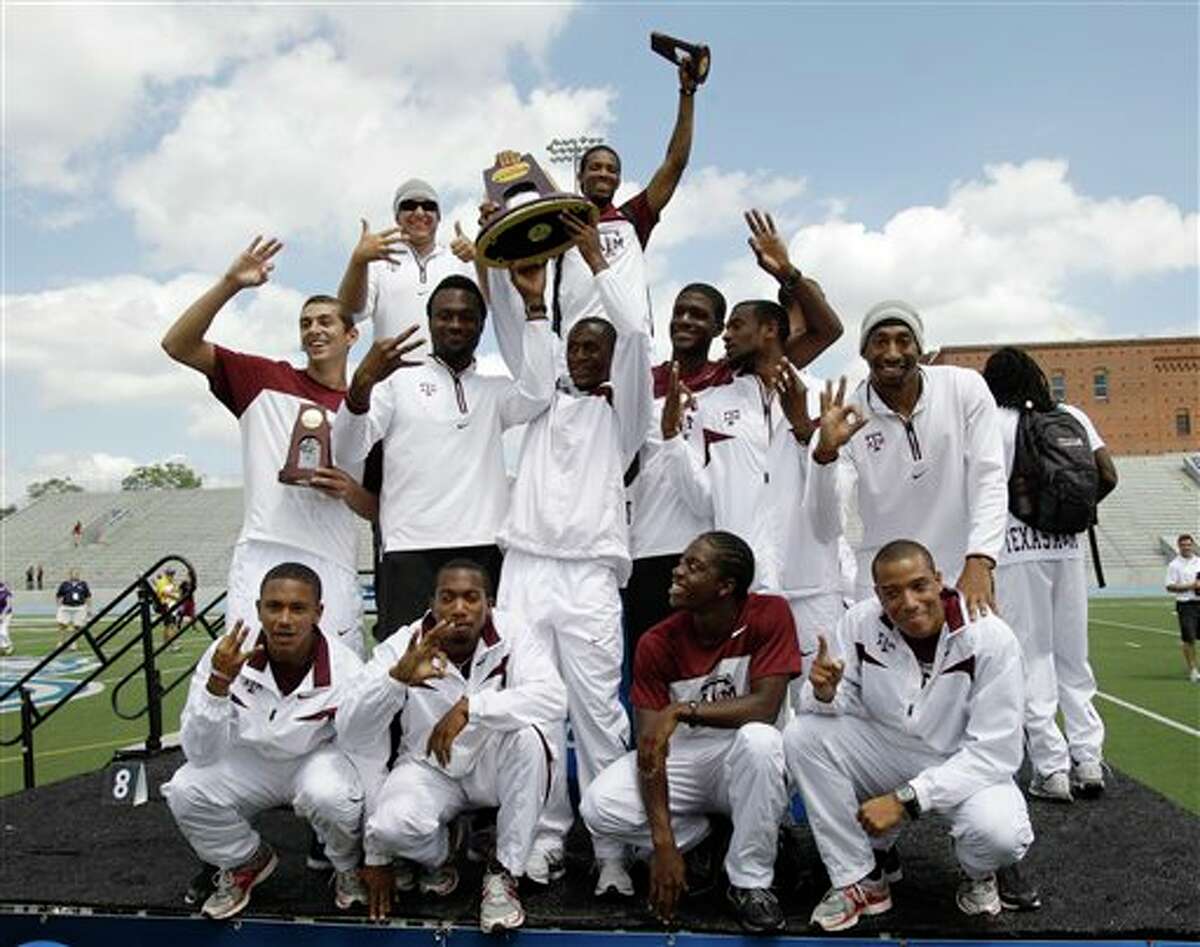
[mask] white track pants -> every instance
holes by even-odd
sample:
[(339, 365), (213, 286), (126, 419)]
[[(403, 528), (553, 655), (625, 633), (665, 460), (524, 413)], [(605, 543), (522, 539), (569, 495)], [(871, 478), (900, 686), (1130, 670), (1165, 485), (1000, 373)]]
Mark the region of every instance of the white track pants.
[(12, 647), (12, 643), (9, 630), (12, 613), (0, 615), (0, 648), (5, 649)]
[(525, 727), (519, 730), (495, 734), (485, 745), (470, 772), (457, 780), (424, 760), (412, 759), (399, 762), (389, 775), (365, 823), (366, 863), (382, 865), (399, 856), (432, 869), (444, 864), (450, 855), (449, 825), (457, 815), (468, 810), (498, 806), (496, 858), (515, 878), (522, 875), (533, 844), (539, 821), (549, 793), (549, 784), (552, 776), (548, 743), (535, 727)]
[[(506, 553), (498, 597), (499, 609), (522, 617), (542, 639), (566, 686), (569, 718), (575, 740), (578, 779), (581, 796), (602, 770), (628, 750), (629, 719), (619, 699), (623, 651), (621, 605), (615, 576), (610, 567), (598, 562), (553, 559), (510, 550)], [(566, 780), (566, 727), (556, 727), (551, 735), (557, 771), (535, 844), (543, 851), (561, 850), (573, 820)], [(621, 845), (612, 841), (594, 837), (593, 844), (597, 858), (619, 857)]]
[[(684, 852), (698, 844), (708, 832), (707, 813), (718, 812), (729, 815), (734, 826), (724, 865), (731, 884), (740, 887), (767, 887), (772, 884), (779, 828), (788, 803), (782, 735), (774, 726), (751, 722), (725, 737), (672, 740), (667, 761), (668, 795), (672, 826), (678, 848)], [(627, 754), (605, 770), (590, 786), (581, 804), (581, 815), (594, 836), (613, 838), (647, 852), (653, 846), (638, 779), (636, 751)]]
[[(1086, 563), (1083, 558), (1068, 560), (1026, 562), (1000, 566), (996, 571), (998, 603), (1002, 615), (1017, 636), (1022, 648), (1026, 680), (1025, 732), (1028, 755), (1036, 772), (1043, 776), (1068, 769), (1070, 762), (1100, 762), (1105, 732), (1104, 725), (1092, 702), (1098, 688), (1088, 660)], [(1055, 719), (1057, 710), (1062, 709), (1066, 738), (1060, 733)]]
[(347, 756), (335, 747), (326, 745), (296, 760), (274, 761), (244, 747), (236, 748), (218, 762), (202, 768), (187, 762), (162, 789), (178, 827), (199, 857), (223, 869), (236, 867), (251, 858), (260, 844), (260, 835), (248, 821), (258, 813), (275, 806), (291, 804), (297, 814), (308, 821), (324, 841), (326, 854), (339, 871), (358, 866), (364, 793), (356, 769)]
[(353, 571), (318, 555), (287, 545), (257, 541), (247, 541), (235, 545), (228, 576), (225, 609), (227, 629), (232, 629), (239, 618), (255, 630), (260, 627), (256, 606), (263, 577), (271, 568), (284, 562), (298, 562), (311, 568), (318, 574), (322, 585), (323, 613), (319, 626), (327, 635), (334, 637), (365, 660), (365, 645), (361, 626), (363, 607), (357, 576)]
[(839, 591), (811, 595), (787, 597), (797, 631), (797, 638), (802, 660), (802, 673), (789, 684), (789, 691), (792, 708), (799, 708), (800, 691), (818, 647), (817, 636), (823, 636), (832, 648), (834, 642), (833, 635), (841, 618), (846, 610)]
[[(804, 797), (809, 823), (832, 884), (838, 888), (857, 882), (875, 867), (872, 841), (856, 820), (859, 803), (896, 789), (927, 768), (944, 762), (945, 758), (882, 726), (860, 717), (801, 714), (792, 721), (783, 734), (788, 770)], [(1034, 838), (1023, 796), (1012, 779), (984, 788), (953, 808), (937, 813), (949, 821), (957, 859), (967, 875), (977, 879), (1021, 859)], [(875, 843), (881, 845), (891, 840), (882, 838)]]

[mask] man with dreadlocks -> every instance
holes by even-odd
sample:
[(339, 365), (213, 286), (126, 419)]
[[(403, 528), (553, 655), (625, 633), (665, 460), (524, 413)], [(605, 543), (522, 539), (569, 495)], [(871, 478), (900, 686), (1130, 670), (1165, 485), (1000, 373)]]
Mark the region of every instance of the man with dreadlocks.
[[(1029, 794), (1068, 803), (1076, 796), (1093, 797), (1103, 792), (1102, 752), (1104, 725), (1092, 704), (1097, 685), (1088, 660), (1087, 619), (1087, 584), (1081, 534), (1049, 535), (1019, 520), (1010, 511), (996, 573), (997, 597), (1004, 616), (1021, 643), (1025, 663), (1026, 691), (1024, 723), (1027, 749), (1033, 770)], [(1007, 471), (1012, 471), (1020, 410), (1068, 412), (1086, 432), (1099, 475), (1099, 499), (1107, 495), (1117, 485), (1117, 473), (1105, 444), (1088, 416), (1075, 406), (1053, 403), (1043, 370), (1025, 351), (1007, 346), (991, 354), (982, 373), (1000, 409), (999, 425)], [(1059, 709), (1063, 713), (1065, 740), (1054, 719)]]
[(755, 574), (754, 555), (747, 543), (732, 533), (712, 530), (690, 542), (673, 573), (668, 597), (677, 612), (645, 633), (637, 645), (631, 700), (637, 712), (638, 749), (610, 765), (592, 784), (581, 803), (581, 815), (596, 838), (615, 838), (650, 853), (650, 903), (662, 921), (670, 921), (686, 884), (682, 853), (700, 844), (709, 833), (708, 812), (728, 813), (734, 826), (724, 865), (730, 884), (728, 895), (744, 928), (754, 932), (781, 928), (784, 917), (772, 888), (778, 828), (788, 804), (781, 727), (788, 683), (801, 672), (801, 660), (789, 604), (781, 597), (748, 593)]

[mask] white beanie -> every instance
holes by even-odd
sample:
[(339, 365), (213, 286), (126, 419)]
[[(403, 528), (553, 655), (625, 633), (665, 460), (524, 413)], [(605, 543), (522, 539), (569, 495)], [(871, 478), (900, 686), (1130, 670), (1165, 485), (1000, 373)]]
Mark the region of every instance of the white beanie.
[(900, 300), (885, 300), (872, 307), (863, 318), (860, 331), (860, 354), (864, 352), (871, 332), (883, 323), (899, 323), (908, 328), (917, 344), (919, 350), (924, 351), (923, 324), (920, 316), (912, 306)]

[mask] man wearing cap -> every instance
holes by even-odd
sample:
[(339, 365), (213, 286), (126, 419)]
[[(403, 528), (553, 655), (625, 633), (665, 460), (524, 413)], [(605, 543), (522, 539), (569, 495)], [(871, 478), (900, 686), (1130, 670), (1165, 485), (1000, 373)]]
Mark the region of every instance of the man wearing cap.
[(399, 185), (392, 204), (396, 226), (372, 233), (366, 218), (361, 221), (362, 231), (339, 287), (338, 297), (358, 322), (371, 318), (376, 339), (395, 337), (404, 328), (424, 320), (427, 298), (445, 277), (454, 274), (473, 276), (473, 244), (459, 233), (448, 247), (436, 240), (440, 218), (440, 204), (437, 192), (425, 181), (414, 178)]
[(863, 427), (838, 445), (854, 469), (863, 536), (857, 552), (858, 570), (855, 599), (862, 600), (872, 594), (870, 565), (877, 551), (892, 540), (908, 538), (927, 546), (935, 562), (956, 578), (955, 587), (963, 593), (971, 618), (996, 607), (992, 573), (1003, 543), (1007, 511), (1007, 485), (996, 405), (980, 373), (956, 366), (920, 365), (924, 331), (920, 314), (905, 302), (889, 300), (872, 307), (861, 322), (860, 351), (869, 366), (869, 378), (860, 384), (851, 399), (867, 420)]

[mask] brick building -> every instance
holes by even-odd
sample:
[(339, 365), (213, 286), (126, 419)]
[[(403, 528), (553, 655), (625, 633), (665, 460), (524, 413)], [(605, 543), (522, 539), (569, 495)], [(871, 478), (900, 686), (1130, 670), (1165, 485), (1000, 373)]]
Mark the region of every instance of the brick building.
[[(1031, 343), (1018, 345), (1035, 359), (1048, 377), (1053, 397), (1081, 407), (1092, 418), (1114, 455), (1146, 455), (1200, 451), (1200, 335), (1169, 338), (1141, 338), (1078, 342)], [(930, 354), (930, 363), (957, 365), (981, 370), (995, 345), (948, 346)]]

